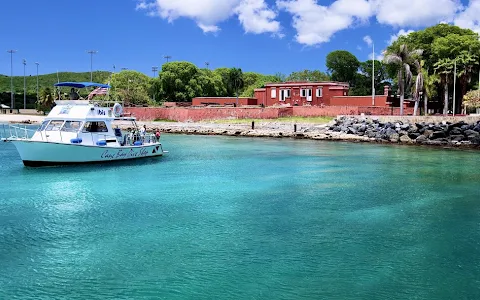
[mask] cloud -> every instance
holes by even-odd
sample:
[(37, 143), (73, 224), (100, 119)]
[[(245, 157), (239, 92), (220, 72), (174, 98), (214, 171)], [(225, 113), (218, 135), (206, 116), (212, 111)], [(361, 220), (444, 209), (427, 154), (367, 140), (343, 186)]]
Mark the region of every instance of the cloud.
[(383, 0), (371, 0), (372, 7), (375, 13), (377, 21), (382, 24), (385, 24), (393, 26), (401, 26), (418, 27), (434, 25), (442, 21), (452, 21), (455, 15), (462, 7), (460, 0)]
[[(221, 31), (221, 23), (231, 18), (237, 18), (246, 33), (257, 34), (268, 33), (276, 37), (284, 37), (278, 17), (280, 11), (285, 12), (291, 16), (291, 25), (296, 30), (295, 39), (299, 44), (310, 46), (316, 46), (330, 41), (337, 32), (364, 25), (374, 20), (383, 25), (391, 26), (397, 30), (405, 27), (414, 29), (434, 25), (442, 22), (451, 23), (480, 33), (480, 0), (469, 0), (468, 6), (464, 7), (460, 0), (331, 0), (329, 5), (320, 0), (137, 0), (136, 11), (143, 11), (148, 15), (162, 18), (172, 23), (179, 18), (187, 18), (193, 20), (204, 33), (215, 33)], [(409, 34), (412, 30), (400, 29), (398, 33), (391, 36), (390, 42), (395, 41), (400, 35)], [(369, 36), (364, 36), (364, 42), (370, 47), (373, 41)]]
[(368, 35), (364, 37), (363, 40), (369, 47), (373, 44), (373, 42), (372, 38)]
[(246, 33), (251, 33), (258, 34), (267, 32), (276, 33), (280, 32), (280, 23), (274, 19), (278, 16), (272, 9), (269, 9), (264, 0), (244, 0), (236, 7), (235, 12), (238, 14), (238, 18), (244, 29)]
[(390, 45), (394, 42), (401, 36), (405, 36), (415, 31), (413, 30), (408, 30), (400, 29), (398, 33), (396, 34), (391, 35), (390, 40), (388, 42), (389, 46)]
[(364, 0), (338, 0), (334, 2), (329, 6), (323, 6), (318, 4), (316, 0), (277, 0), (276, 3), (278, 8), (287, 12), (293, 16), (293, 27), (297, 30), (296, 39), (298, 43), (310, 46), (328, 42), (335, 33), (353, 26), (357, 22), (366, 22), (371, 15), (371, 9), (368, 1)]
[(166, 0), (138, 0), (136, 10), (142, 10), (147, 12), (147, 15), (154, 16), (158, 16), (171, 22), (179, 18), (188, 18), (194, 20), (198, 26), (206, 33), (220, 31), (218, 24), (236, 15), (243, 27), (246, 33), (253, 33), (257, 34), (264, 33), (272, 33), (280, 36), (280, 23), (274, 19), (277, 17), (276, 11), (268, 7), (264, 0)]
[(469, 4), (466, 9), (457, 15), (454, 21), (454, 24), (460, 27), (472, 29), (472, 30), (480, 34), (480, 1), (476, 0), (471, 0)]

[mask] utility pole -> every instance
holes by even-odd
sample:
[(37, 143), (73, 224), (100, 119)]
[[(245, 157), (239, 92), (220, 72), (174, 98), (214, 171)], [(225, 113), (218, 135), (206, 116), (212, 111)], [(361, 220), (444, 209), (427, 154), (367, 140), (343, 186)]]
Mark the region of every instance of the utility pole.
[(90, 50), (86, 52), (89, 53), (91, 57), (91, 75), (90, 82), (93, 82), (93, 55), (99, 52), (95, 50)]
[(17, 52), (17, 50), (9, 50), (6, 52), (10, 53), (11, 59), (11, 93), (11, 109), (14, 109), (14, 105), (15, 103), (14, 99), (13, 82), (13, 54)]
[(26, 59), (23, 59), (24, 71), (24, 109), (26, 109), (26, 63), (27, 65)]
[(169, 55), (165, 55), (164, 58), (165, 58), (167, 63), (168, 63), (171, 58), (173, 57)]
[[(157, 70), (158, 72), (158, 68), (157, 66), (153, 66), (152, 68), (153, 76), (154, 80), (156, 76), (156, 74)], [(155, 103), (155, 88), (153, 88), (153, 100)], [(153, 83), (153, 86), (155, 86), (155, 83)]]
[(153, 66), (152, 69), (153, 74), (153, 78), (155, 78), (156, 74), (157, 70), (158, 72), (158, 67), (157, 66)]
[(37, 97), (37, 103), (39, 100), (39, 74), (38, 70), (39, 66), (39, 62), (35, 62), (37, 69), (37, 77), (36, 75), (37, 79), (36, 77), (37, 81), (36, 91)]
[(116, 67), (117, 66), (113, 65), (113, 73), (117, 72), (116, 71)]
[(208, 70), (209, 68), (210, 62), (209, 64), (208, 60), (206, 63), (205, 61), (205, 65)]

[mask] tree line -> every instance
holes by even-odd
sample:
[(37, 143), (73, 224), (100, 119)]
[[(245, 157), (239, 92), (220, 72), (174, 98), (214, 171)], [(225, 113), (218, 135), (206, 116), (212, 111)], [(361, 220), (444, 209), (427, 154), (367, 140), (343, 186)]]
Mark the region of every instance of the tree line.
[[(419, 111), (420, 101), (424, 103), (423, 111), (427, 112), (427, 105), (433, 102), (442, 106), (444, 114), (453, 110), (453, 91), (455, 83), (455, 112), (460, 113), (463, 99), (471, 107), (480, 107), (479, 93), (474, 91), (478, 86), (480, 41), (478, 34), (470, 30), (447, 24), (440, 24), (401, 37), (386, 48), (383, 60), (369, 60), (362, 62), (350, 52), (343, 50), (334, 51), (328, 54), (326, 60), (327, 73), (319, 70), (306, 70), (294, 72), (287, 76), (280, 73), (269, 75), (252, 72), (243, 72), (238, 68), (219, 68), (212, 70), (198, 67), (189, 62), (170, 62), (162, 65), (161, 70), (156, 78), (152, 78), (142, 73), (131, 70), (124, 70), (116, 74), (98, 73), (96, 78), (100, 82), (111, 84), (110, 97), (135, 105), (158, 105), (165, 101), (174, 102), (188, 102), (195, 97), (250, 97), (254, 95), (254, 89), (263, 87), (267, 83), (290, 81), (338, 81), (350, 83), (349, 95), (372, 95), (372, 75), (375, 82), (375, 94), (383, 94), (384, 85), (390, 85), (394, 94), (399, 97), (402, 104), (407, 97), (415, 100), (415, 112)], [(57, 97), (52, 88), (45, 87), (41, 93), (41, 99), (51, 99)], [(4, 89), (7, 82), (4, 76), (0, 81), (0, 87)], [(10, 103), (5, 100), (1, 97), (2, 103)], [(376, 71), (372, 74), (373, 64)]]

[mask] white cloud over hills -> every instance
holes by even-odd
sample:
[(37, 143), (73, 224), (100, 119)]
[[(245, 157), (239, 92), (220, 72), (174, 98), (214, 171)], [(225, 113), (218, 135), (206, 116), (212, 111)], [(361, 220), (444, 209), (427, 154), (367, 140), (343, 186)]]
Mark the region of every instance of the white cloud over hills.
[[(204, 32), (218, 32), (222, 22), (233, 17), (237, 18), (246, 33), (258, 34), (267, 33), (282, 37), (282, 27), (290, 24), (281, 24), (277, 17), (281, 11), (288, 14), (291, 18), (291, 25), (296, 31), (295, 39), (298, 43), (309, 46), (321, 44), (329, 41), (337, 32), (350, 28), (361, 26), (373, 22), (389, 26), (396, 30), (403, 27), (414, 28), (420, 28), (443, 22), (451, 23), (480, 32), (480, 0), (469, 0), (468, 6), (463, 6), (460, 0), (333, 0), (329, 5), (325, 5), (323, 0), (271, 0), (267, 4), (267, 0), (137, 0), (137, 10), (145, 11), (149, 16), (157, 16), (172, 22), (179, 18), (189, 18), (195, 21)], [(410, 33), (402, 29), (396, 34), (392, 35), (392, 40), (403, 34)]]

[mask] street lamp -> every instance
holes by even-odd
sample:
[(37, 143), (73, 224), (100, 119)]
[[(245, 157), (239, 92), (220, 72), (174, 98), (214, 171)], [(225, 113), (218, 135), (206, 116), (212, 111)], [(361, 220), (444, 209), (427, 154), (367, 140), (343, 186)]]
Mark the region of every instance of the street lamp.
[(90, 82), (93, 82), (93, 54), (95, 54), (99, 52), (95, 50), (90, 50), (86, 52), (89, 53), (91, 57), (91, 75)]
[(205, 65), (208, 70), (209, 68), (210, 62), (209, 64), (208, 60), (206, 63), (205, 61)]
[(9, 50), (6, 52), (10, 53), (11, 57), (11, 90), (11, 109), (14, 109), (14, 102), (13, 85), (13, 54), (17, 52), (17, 50)]
[(27, 65), (26, 59), (23, 59), (24, 71), (24, 109), (26, 109), (26, 63)]
[(37, 103), (39, 100), (39, 76), (38, 78), (39, 74), (38, 70), (39, 66), (39, 62), (35, 62), (37, 70), (37, 79), (36, 77), (37, 81), (36, 91), (37, 97)]

